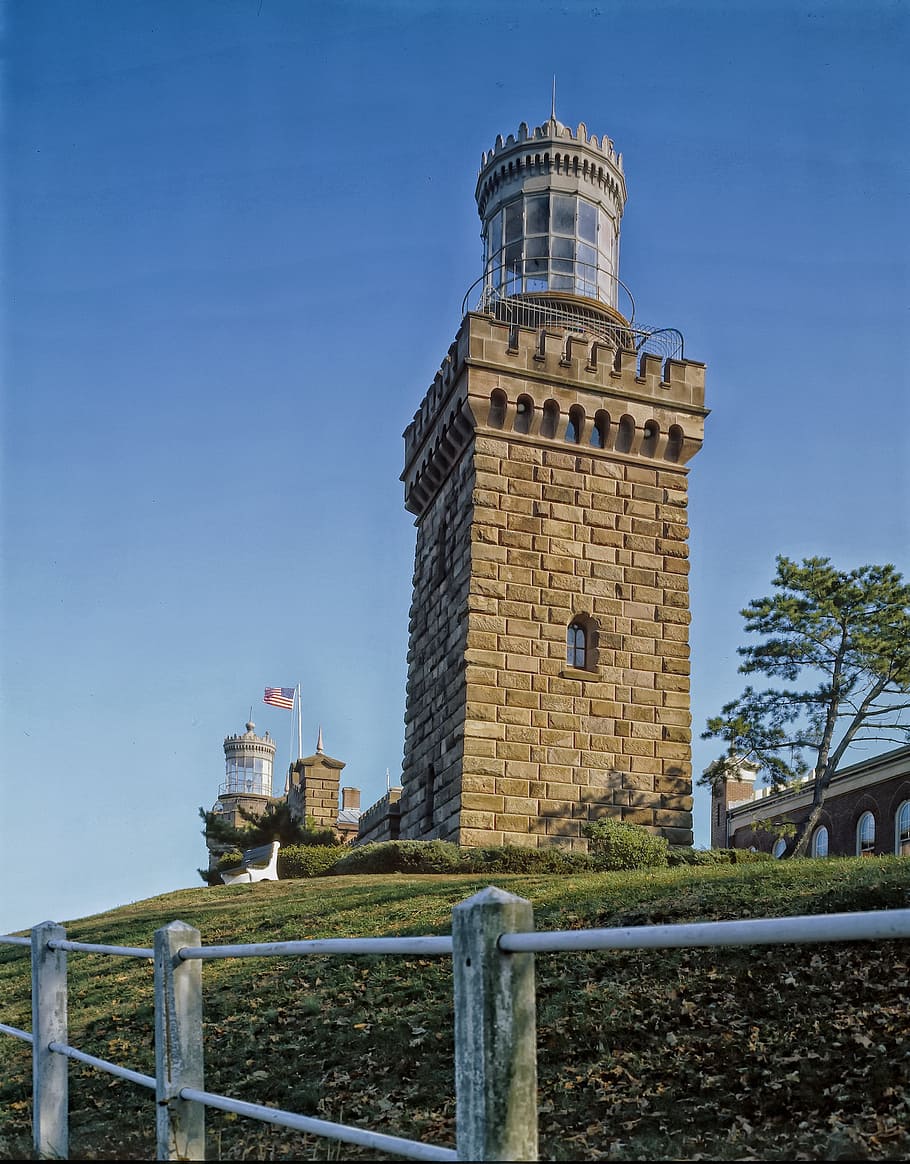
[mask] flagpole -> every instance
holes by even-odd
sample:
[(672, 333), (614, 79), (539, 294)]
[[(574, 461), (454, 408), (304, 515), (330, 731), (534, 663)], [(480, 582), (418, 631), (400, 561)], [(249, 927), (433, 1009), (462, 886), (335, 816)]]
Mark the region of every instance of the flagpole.
[(297, 689), (297, 700), (298, 722), (298, 759), (302, 758), (302, 723), (301, 700), (301, 686), (298, 682)]

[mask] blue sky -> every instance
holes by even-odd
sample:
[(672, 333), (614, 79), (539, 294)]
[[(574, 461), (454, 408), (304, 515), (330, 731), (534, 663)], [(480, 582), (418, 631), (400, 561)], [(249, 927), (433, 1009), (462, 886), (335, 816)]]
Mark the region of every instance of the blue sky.
[[(623, 155), (629, 193), (622, 233), (621, 277), (634, 293), (639, 320), (682, 330), (688, 356), (708, 364), (705, 448), (691, 464), (692, 713), (696, 772), (712, 759), (716, 745), (698, 740), (706, 718), (740, 690), (741, 607), (769, 589), (776, 554), (829, 556), (842, 568), (889, 560), (910, 576), (908, 369), (908, 6), (888, 0), (816, 3), (399, 0), (195, 0), (183, 2), (21, 0), (3, 5), (2, 588), (3, 856), (6, 872), (0, 931), (72, 918), (200, 882), (205, 850), (196, 808), (212, 804), (224, 773), (222, 739), (252, 718), (278, 740), (278, 771), (288, 765), (292, 717), (262, 703), (263, 687), (302, 684), (304, 752), (314, 750), (317, 727), (368, 805), (400, 771), (414, 527), (402, 504), (402, 435), (458, 328), (464, 294), (480, 273), (479, 223), (472, 195), (482, 153), (502, 134), (547, 118), (555, 73), (558, 117), (612, 138)], [(696, 843), (708, 843), (707, 804), (696, 797)]]

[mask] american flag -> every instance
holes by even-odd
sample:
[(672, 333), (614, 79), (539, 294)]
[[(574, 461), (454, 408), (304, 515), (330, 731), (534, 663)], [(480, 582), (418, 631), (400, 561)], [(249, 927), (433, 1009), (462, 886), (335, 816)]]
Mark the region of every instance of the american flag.
[(264, 693), (263, 702), (272, 705), (286, 709), (291, 710), (294, 704), (295, 689), (291, 688), (266, 687)]

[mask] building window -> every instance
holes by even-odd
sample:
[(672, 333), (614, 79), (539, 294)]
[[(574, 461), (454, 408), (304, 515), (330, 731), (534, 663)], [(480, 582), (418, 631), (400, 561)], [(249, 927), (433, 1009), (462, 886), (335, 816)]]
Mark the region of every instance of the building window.
[(784, 855), (787, 848), (787, 841), (783, 838), (778, 838), (773, 847), (772, 852), (772, 857), (775, 859), (781, 859)]
[(910, 800), (902, 803), (898, 809), (895, 820), (895, 851), (897, 856), (910, 856)]
[(504, 423), (507, 404), (507, 399), (506, 394), (501, 390), (497, 389), (492, 392), (490, 400), (490, 409), (488, 417), (488, 423), (490, 427), (497, 428), (502, 428)]
[(588, 651), (587, 635), (586, 628), (577, 622), (572, 622), (567, 629), (567, 665), (579, 669), (586, 669), (587, 665)]
[(866, 811), (861, 816), (857, 824), (856, 835), (856, 854), (860, 856), (872, 856), (875, 846), (875, 820), (872, 812)]
[(560, 415), (558, 402), (551, 400), (547, 400), (543, 407), (543, 417), (541, 427), (541, 436), (550, 439), (555, 439)]
[(533, 414), (534, 402), (528, 395), (521, 395), (517, 400), (515, 417), (513, 427), (515, 432), (526, 434), (529, 433)]
[(580, 406), (576, 405), (570, 409), (568, 422), (566, 427), (565, 436), (566, 443), (581, 443), (584, 424), (584, 411)]
[(630, 415), (624, 415), (619, 422), (616, 444), (617, 451), (627, 453), (631, 450), (635, 434), (635, 421)]
[(592, 447), (599, 448), (606, 448), (610, 425), (610, 419), (609, 415), (606, 411), (600, 410), (596, 413), (594, 423), (591, 434), (590, 443)]
[(812, 842), (812, 857), (827, 857), (828, 853), (828, 831), (826, 826), (821, 826), (815, 831)]

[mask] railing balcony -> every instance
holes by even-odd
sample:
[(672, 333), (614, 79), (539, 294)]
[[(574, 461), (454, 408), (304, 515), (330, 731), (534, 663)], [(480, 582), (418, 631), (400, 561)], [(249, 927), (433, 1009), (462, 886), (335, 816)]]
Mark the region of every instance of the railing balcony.
[[(507, 269), (504, 265), (493, 265), (470, 287), (463, 300), (462, 314), (472, 311), (492, 316), (500, 321), (536, 330), (577, 331), (619, 349), (658, 355), (664, 359), (684, 359), (684, 338), (677, 329), (654, 327), (635, 322), (635, 304), (630, 291), (619, 279), (602, 271), (593, 273), (589, 265), (566, 259), (558, 260), (561, 269), (556, 273), (546, 258), (515, 260)], [(620, 293), (629, 301), (626, 315), (612, 303)], [(607, 282), (612, 287), (612, 295), (605, 292)]]
[(252, 777), (246, 778), (229, 778), (220, 785), (218, 794), (219, 798), (225, 796), (249, 795), (270, 797), (272, 795), (271, 780), (260, 779)]

